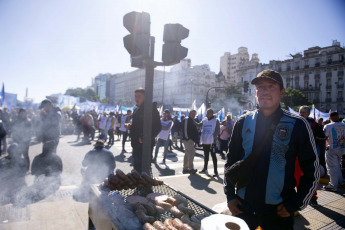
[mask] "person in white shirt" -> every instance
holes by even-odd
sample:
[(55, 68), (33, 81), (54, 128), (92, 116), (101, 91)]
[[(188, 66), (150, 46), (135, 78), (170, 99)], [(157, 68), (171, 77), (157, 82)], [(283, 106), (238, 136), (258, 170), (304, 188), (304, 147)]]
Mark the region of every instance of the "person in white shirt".
[(125, 149), (125, 143), (129, 134), (128, 135), (128, 131), (127, 128), (125, 124), (130, 123), (132, 112), (131, 110), (128, 110), (126, 115), (122, 116), (121, 119), (121, 125), (119, 130), (121, 131), (123, 137), (122, 142), (122, 153), (126, 153), (127, 151)]
[(345, 154), (345, 124), (340, 121), (339, 116), (337, 112), (331, 112), (330, 117), (331, 123), (324, 126), (324, 132), (327, 137), (326, 144), (326, 165), (328, 173), (330, 177), (330, 181), (328, 185), (322, 187), (324, 190), (336, 192), (338, 187), (338, 183), (343, 186), (344, 182), (344, 178), (343, 178), (340, 165), (342, 156)]
[(106, 125), (108, 117), (107, 118), (107, 114), (105, 111), (101, 117), (100, 115), (99, 122), (100, 120), (99, 129), (100, 129), (102, 138), (99, 139), (103, 139), (105, 143), (107, 139), (107, 134)]
[(163, 160), (161, 164), (165, 164), (166, 159), (168, 150), (169, 138), (171, 129), (173, 125), (173, 122), (170, 117), (170, 111), (165, 109), (163, 117), (161, 120), (161, 122), (162, 128), (160, 132), (157, 136), (158, 139), (156, 145), (155, 151), (155, 155), (152, 161), (156, 164), (158, 152), (160, 147), (163, 146), (164, 146), (164, 151)]
[(203, 170), (200, 171), (200, 173), (207, 173), (207, 169), (208, 165), (210, 151), (214, 167), (214, 173), (213, 177), (218, 177), (217, 163), (217, 159), (216, 154), (213, 147), (220, 131), (220, 124), (219, 120), (215, 117), (212, 109), (208, 109), (207, 112), (207, 117), (204, 118), (202, 122), (202, 131), (200, 139), (200, 143), (202, 144), (204, 153), (204, 166)]
[(113, 145), (114, 143), (114, 134), (115, 120), (115, 116), (114, 118), (115, 113), (110, 111), (109, 116), (107, 119), (106, 126), (106, 130), (108, 130), (109, 140), (108, 145)]

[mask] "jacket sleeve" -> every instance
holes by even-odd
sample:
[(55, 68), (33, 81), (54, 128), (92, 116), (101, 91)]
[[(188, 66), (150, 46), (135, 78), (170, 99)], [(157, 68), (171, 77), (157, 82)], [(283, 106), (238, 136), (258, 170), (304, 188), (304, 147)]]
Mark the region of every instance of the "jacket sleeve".
[(299, 186), (298, 186), (296, 195), (291, 197), (284, 201), (284, 205), (290, 214), (293, 214), (295, 211), (303, 209), (307, 206), (314, 193), (317, 188), (320, 176), (319, 173), (319, 161), (316, 149), (314, 137), (310, 125), (306, 122), (302, 122), (299, 132), (299, 141), (296, 148), (299, 164), (303, 173), (302, 177), (301, 175)]
[[(227, 161), (225, 165), (225, 173), (223, 174), (226, 174), (227, 170), (237, 161), (242, 159), (244, 155), (244, 151), (242, 147), (242, 131), (241, 131), (243, 120), (240, 120), (236, 122), (234, 127), (233, 134), (230, 140), (229, 149), (227, 157)], [(226, 193), (227, 200), (228, 202), (236, 198), (235, 189), (233, 185), (229, 182), (225, 176), (224, 178), (224, 184), (223, 184), (225, 195)]]

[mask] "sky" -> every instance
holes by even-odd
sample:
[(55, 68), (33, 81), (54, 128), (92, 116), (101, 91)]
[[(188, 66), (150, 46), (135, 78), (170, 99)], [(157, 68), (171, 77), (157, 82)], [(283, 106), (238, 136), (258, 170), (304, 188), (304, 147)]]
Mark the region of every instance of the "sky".
[(48, 94), (63, 93), (69, 88), (84, 87), (91, 85), (91, 79), (101, 73), (119, 73), (136, 70), (130, 66), (130, 57), (123, 45), (123, 37), (130, 33), (123, 26), (123, 16), (131, 11), (148, 12), (151, 17), (151, 36), (156, 37), (155, 60), (160, 61), (163, 42), (163, 33), (164, 23), (179, 23), (190, 30), (189, 37), (182, 41), (182, 45), (189, 49), (187, 58), (191, 59), (193, 65), (209, 64), (212, 71), (218, 73), (220, 68), (220, 57), (226, 52), (236, 53), (239, 47), (244, 46), (248, 48), (249, 54), (258, 53), (261, 63), (267, 63), (271, 60), (285, 60), (292, 54), (303, 51), (314, 46), (330, 46), (333, 40), (339, 40), (344, 47), (345, 39), (345, 0), (233, 0), (88, 0), (0, 0), (0, 84), (4, 83), (6, 92), (18, 94), (18, 99), (23, 100), (27, 87), (29, 97), (40, 103)]

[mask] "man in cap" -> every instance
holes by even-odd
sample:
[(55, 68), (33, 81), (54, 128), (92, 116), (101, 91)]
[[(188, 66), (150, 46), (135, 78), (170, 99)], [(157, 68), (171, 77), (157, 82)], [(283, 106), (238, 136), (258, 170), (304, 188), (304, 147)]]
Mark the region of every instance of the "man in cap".
[(108, 175), (114, 173), (115, 165), (115, 160), (114, 156), (112, 152), (105, 148), (104, 144), (104, 140), (99, 139), (96, 142), (93, 150), (89, 151), (85, 156), (82, 162), (83, 170), (82, 168), (83, 179), (83, 183), (99, 183), (103, 181)]
[[(249, 180), (245, 180), (244, 186), (233, 185), (227, 176), (224, 181), (224, 186), (229, 208), (232, 214), (246, 221), (251, 230), (259, 226), (265, 229), (293, 229), (295, 211), (305, 208), (308, 204), (317, 187), (319, 178), (319, 163), (312, 131), (307, 121), (298, 115), (294, 115), (280, 108), (280, 101), (285, 93), (281, 76), (278, 72), (271, 70), (265, 70), (258, 74), (251, 83), (255, 85), (255, 92), (259, 107), (257, 111), (248, 112), (236, 121), (230, 142), (228, 156), (225, 168), (225, 176), (228, 175), (230, 166), (241, 160), (245, 160), (251, 153), (261, 146), (257, 159), (245, 167), (249, 174)], [(296, 182), (294, 176), (294, 168), (297, 155), (299, 164), (304, 174), (301, 180), (297, 191), (295, 191)], [(272, 129), (266, 136), (266, 131)], [(278, 123), (275, 127), (272, 123)], [(266, 141), (262, 140), (267, 136)]]
[(39, 135), (39, 139), (44, 143), (48, 141), (54, 141), (53, 152), (56, 153), (57, 146), (59, 142), (60, 132), (60, 127), (61, 113), (59, 108), (58, 107), (54, 107), (52, 103), (49, 99), (46, 99), (41, 102), (40, 108), (41, 110), (41, 130)]

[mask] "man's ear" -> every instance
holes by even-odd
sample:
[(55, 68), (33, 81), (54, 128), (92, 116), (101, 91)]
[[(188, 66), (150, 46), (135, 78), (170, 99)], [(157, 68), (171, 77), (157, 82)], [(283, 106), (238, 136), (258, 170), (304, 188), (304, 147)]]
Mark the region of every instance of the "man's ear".
[(285, 94), (285, 88), (284, 88), (280, 91), (280, 95), (282, 99), (283, 98)]

